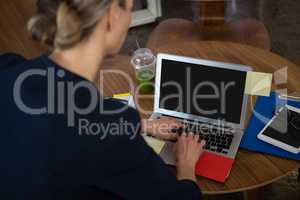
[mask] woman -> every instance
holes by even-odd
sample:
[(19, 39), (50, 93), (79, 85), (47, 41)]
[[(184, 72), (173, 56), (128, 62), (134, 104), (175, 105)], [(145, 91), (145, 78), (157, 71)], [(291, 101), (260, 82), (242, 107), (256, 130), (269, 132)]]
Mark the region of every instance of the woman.
[[(35, 59), (27, 60), (22, 57), (12, 54), (7, 54), (0, 57), (1, 72), (0, 76), (2, 93), (7, 96), (0, 99), (2, 112), (1, 119), (1, 125), (2, 129), (0, 138), (2, 151), (1, 162), (1, 199), (73, 199), (146, 199), (180, 199), (199, 200), (201, 196), (194, 173), (197, 160), (201, 154), (204, 143), (199, 143), (199, 137), (184, 133), (178, 138), (176, 146), (177, 166), (177, 178), (170, 172), (161, 160), (144, 141), (139, 133), (144, 132), (166, 139), (175, 139), (170, 130), (160, 129), (160, 125), (167, 124), (173, 128), (179, 128), (182, 124), (166, 118), (158, 120), (141, 122), (137, 112), (121, 103), (111, 99), (102, 99), (93, 83), (104, 58), (116, 54), (119, 50), (125, 38), (131, 19), (132, 0), (40, 0), (38, 4), (40, 12), (30, 20), (28, 27), (34, 38), (52, 49), (50, 56), (44, 55)], [(130, 129), (116, 129), (115, 125), (120, 126), (125, 124), (130, 125)]]

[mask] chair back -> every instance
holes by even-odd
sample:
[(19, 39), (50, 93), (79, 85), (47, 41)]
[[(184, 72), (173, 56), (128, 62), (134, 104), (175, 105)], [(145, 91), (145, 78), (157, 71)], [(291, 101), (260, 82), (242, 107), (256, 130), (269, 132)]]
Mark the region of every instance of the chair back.
[(0, 11), (1, 15), (0, 20), (0, 28), (1, 32), (0, 37), (0, 54), (10, 52), (12, 52), (20, 54), (27, 58), (31, 58), (39, 55), (47, 51), (46, 49), (41, 47), (39, 44), (31, 40), (31, 38), (27, 31), (26, 25), (31, 16), (36, 12), (36, 0), (10, 0), (0, 4)]
[(201, 0), (199, 3), (199, 19), (200, 17), (199, 23), (203, 26), (214, 26), (223, 25), (225, 22), (225, 16), (226, 8), (225, 10), (226, 4), (226, 0)]

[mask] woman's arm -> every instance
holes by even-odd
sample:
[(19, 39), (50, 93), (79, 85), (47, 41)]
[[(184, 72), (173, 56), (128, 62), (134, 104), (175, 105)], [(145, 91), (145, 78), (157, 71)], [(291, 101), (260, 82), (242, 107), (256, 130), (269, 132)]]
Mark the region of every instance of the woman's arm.
[[(123, 163), (120, 163), (120, 172), (106, 179), (105, 183), (101, 187), (110, 192), (124, 199), (133, 200), (155, 200), (153, 199), (166, 200), (168, 199), (177, 200), (187, 199), (192, 200), (201, 200), (201, 193), (195, 181), (195, 167), (189, 164), (195, 162), (195, 159), (200, 153), (196, 156), (186, 156), (191, 149), (186, 148), (192, 143), (187, 141), (192, 138), (179, 140), (185, 144), (185, 145), (176, 150), (182, 153), (178, 173), (178, 181), (174, 174), (167, 167), (163, 162), (144, 142), (141, 136), (137, 136), (134, 142), (119, 144), (122, 150), (119, 156), (124, 158)], [(194, 151), (192, 155), (197, 155)], [(198, 149), (201, 149), (200, 144)], [(195, 143), (191, 145), (197, 145)]]
[[(176, 151), (178, 163), (178, 180), (176, 177), (159, 157), (146, 143), (140, 133), (140, 119), (138, 113), (134, 110), (130, 108), (128, 110), (117, 115), (102, 116), (96, 115), (90, 118), (91, 122), (100, 120), (103, 127), (112, 127), (106, 131), (109, 133), (101, 141), (97, 135), (82, 136), (79, 138), (82, 145), (80, 152), (85, 152), (82, 163), (80, 160), (80, 165), (78, 173), (75, 173), (77, 178), (85, 180), (90, 184), (94, 185), (103, 191), (103, 190), (127, 200), (166, 200), (168, 199), (177, 200), (187, 199), (192, 200), (201, 199), (201, 193), (195, 181), (195, 166), (203, 148), (198, 142), (199, 138), (189, 135), (183, 134), (178, 140)], [(120, 119), (127, 125), (128, 129), (121, 129), (117, 136), (112, 125), (120, 123)], [(106, 107), (115, 107), (120, 104), (106, 101)], [(84, 162), (84, 169), (81, 167)]]

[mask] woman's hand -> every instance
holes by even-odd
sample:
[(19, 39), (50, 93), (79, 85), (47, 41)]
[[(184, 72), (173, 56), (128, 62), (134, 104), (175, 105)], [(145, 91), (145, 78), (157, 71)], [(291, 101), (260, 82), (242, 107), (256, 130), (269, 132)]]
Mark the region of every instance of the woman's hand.
[(189, 134), (183, 133), (178, 139), (178, 140), (175, 146), (176, 163), (177, 171), (177, 176), (178, 180), (184, 180), (188, 179), (189, 180), (196, 181), (195, 172), (195, 168), (198, 161), (200, 157), (203, 152), (203, 148), (205, 144), (204, 140), (200, 141), (200, 139), (199, 135), (195, 135), (191, 133)]
[(176, 140), (177, 138), (176, 130), (183, 127), (183, 124), (180, 122), (174, 119), (165, 117), (161, 117), (163, 118), (155, 119), (144, 120), (142, 124), (142, 132), (145, 133), (149, 134), (159, 139), (166, 140)]

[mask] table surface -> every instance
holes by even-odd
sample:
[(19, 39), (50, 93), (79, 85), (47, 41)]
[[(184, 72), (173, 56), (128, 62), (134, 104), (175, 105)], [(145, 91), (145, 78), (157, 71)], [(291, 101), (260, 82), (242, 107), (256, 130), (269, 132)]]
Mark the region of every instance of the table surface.
[[(231, 63), (250, 65), (256, 71), (275, 73), (276, 77), (288, 73), (288, 78), (287, 83), (273, 83), (272, 89), (283, 89), (288, 88), (288, 92), (295, 92), (300, 90), (300, 67), (297, 66), (283, 58), (270, 52), (249, 46), (225, 42), (212, 42), (190, 43), (189, 42), (174, 45), (162, 46), (157, 49), (153, 49), (154, 53), (161, 52), (187, 56)], [(220, 183), (200, 177), (198, 179), (198, 184), (204, 194), (220, 194), (251, 190), (267, 185), (285, 176), (300, 167), (300, 163), (298, 162), (268, 155), (244, 150), (239, 150), (230, 175), (224, 185)], [(108, 59), (104, 63), (102, 69), (116, 70), (115, 69), (121, 70), (122, 73), (117, 74), (113, 73), (107, 73), (102, 77), (100, 77), (99, 86), (102, 88), (101, 91), (105, 96), (111, 96), (111, 94), (128, 92), (132, 87), (128, 82), (128, 78), (135, 80), (134, 71), (130, 64), (130, 56), (118, 56)], [(152, 95), (136, 97), (136, 103), (143, 118), (149, 117), (152, 111), (153, 99)], [(255, 103), (255, 97), (251, 97), (248, 105), (247, 120), (251, 117), (251, 110)], [(128, 74), (127, 79), (123, 74)]]

